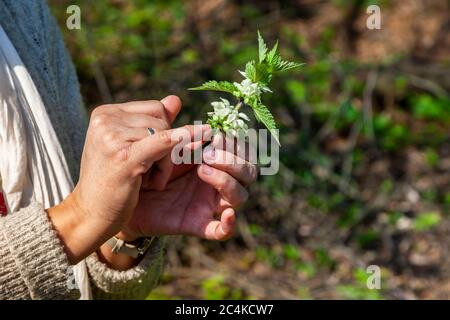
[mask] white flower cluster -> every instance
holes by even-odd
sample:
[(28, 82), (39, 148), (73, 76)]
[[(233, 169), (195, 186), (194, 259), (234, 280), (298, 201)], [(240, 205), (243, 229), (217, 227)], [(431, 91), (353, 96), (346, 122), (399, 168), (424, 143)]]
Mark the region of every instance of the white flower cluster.
[(236, 106), (232, 106), (228, 100), (220, 97), (221, 101), (212, 102), (211, 104), (215, 110), (212, 112), (208, 112), (209, 120), (208, 120), (210, 124), (220, 128), (226, 133), (230, 133), (235, 136), (239, 136), (240, 133), (246, 133), (248, 129), (248, 125), (244, 122), (250, 120), (246, 114), (239, 111)]
[(254, 98), (259, 99), (262, 92), (272, 92), (269, 88), (259, 83), (255, 83), (249, 78), (245, 72), (239, 71), (245, 78), (241, 83), (234, 82), (235, 87), (239, 90), (242, 101), (236, 106), (232, 106), (227, 99), (221, 98), (221, 101), (212, 102), (211, 104), (214, 108), (214, 112), (208, 112), (209, 117), (208, 122), (213, 128), (218, 128), (227, 133), (229, 133), (237, 137), (248, 132), (248, 126), (244, 121), (251, 121), (246, 114), (238, 111), (243, 102), (248, 103), (248, 99)]
[(245, 97), (260, 96), (262, 92), (272, 92), (269, 88), (260, 84), (252, 82), (252, 80), (248, 78), (247, 74), (242, 71), (238, 71), (246, 78), (240, 83), (235, 82), (233, 83), (236, 87), (242, 94)]

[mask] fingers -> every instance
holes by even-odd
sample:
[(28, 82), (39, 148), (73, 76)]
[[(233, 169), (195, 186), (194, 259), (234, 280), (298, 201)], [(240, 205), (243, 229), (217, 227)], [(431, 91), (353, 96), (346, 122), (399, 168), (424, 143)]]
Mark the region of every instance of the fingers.
[[(136, 141), (141, 140), (149, 136), (149, 134), (147, 128), (135, 128), (123, 127), (125, 128), (119, 130), (125, 141), (131, 142), (135, 142)], [(156, 129), (156, 131), (162, 131), (162, 129)]]
[(221, 150), (225, 150), (236, 155), (241, 158), (252, 163), (256, 163), (257, 158), (257, 154), (255, 146), (243, 139), (238, 139), (234, 137), (220, 133), (213, 136), (211, 144), (214, 148)]
[(160, 101), (154, 100), (129, 102), (115, 105), (116, 107), (125, 112), (135, 114), (145, 114), (149, 116), (158, 118), (169, 123), (173, 123), (173, 122), (181, 109), (182, 104), (180, 98), (174, 95), (171, 95), (166, 97)]
[(179, 97), (178, 97), (174, 95), (170, 95), (161, 100), (162, 105), (163, 104), (170, 123), (173, 123), (176, 117), (180, 111), (181, 109), (182, 103)]
[[(196, 130), (194, 135), (194, 126), (191, 125), (169, 130), (160, 131), (139, 141), (135, 142), (130, 146), (129, 155), (130, 161), (141, 166), (144, 171), (139, 174), (141, 174), (147, 171), (148, 169), (154, 162), (159, 160), (171, 152), (172, 148), (179, 144), (183, 146), (196, 140), (195, 139), (201, 138), (204, 132), (205, 132), (211, 129), (208, 125), (196, 126)], [(199, 135), (197, 132), (199, 129), (202, 134)]]
[[(165, 113), (167, 117), (163, 117), (165, 120), (154, 118), (149, 115), (137, 114), (129, 114), (126, 118), (127, 125), (130, 127), (143, 127), (138, 131), (134, 129), (133, 136), (134, 141), (141, 140), (148, 136), (147, 128), (151, 127), (157, 131), (169, 129), (169, 125), (173, 122), (181, 109), (181, 101), (177, 96), (171, 95), (161, 100)], [(169, 155), (167, 155), (160, 160), (154, 163), (149, 172), (144, 175), (142, 184), (142, 188), (147, 189), (160, 190), (164, 189), (172, 174), (173, 168), (173, 164)], [(134, 111), (147, 111), (139, 105), (137, 106), (133, 105), (128, 107)]]
[(203, 234), (199, 235), (209, 240), (223, 241), (229, 239), (233, 235), (236, 223), (236, 218), (234, 210), (230, 208), (224, 210), (221, 216), (221, 221), (214, 220), (209, 222), (204, 228)]
[[(143, 187), (147, 189), (151, 189), (155, 190), (162, 191), (171, 178), (174, 167), (173, 163), (171, 160), (170, 155), (166, 155), (164, 158), (154, 164), (147, 176), (146, 184), (143, 183)], [(176, 117), (181, 109), (182, 103), (179, 97), (174, 95), (170, 95), (162, 99), (161, 102), (164, 106), (169, 123), (173, 123)]]
[[(161, 110), (152, 103), (131, 102), (123, 104), (100, 106), (95, 109), (91, 117), (93, 124), (100, 122), (103, 127), (106, 127), (116, 131), (131, 140), (141, 139), (148, 135), (145, 130), (148, 128), (153, 128), (157, 131), (167, 130), (170, 126), (162, 104), (158, 102), (161, 106)], [(134, 128), (139, 128), (142, 130), (129, 130), (134, 133), (131, 135), (126, 133), (126, 131)]]
[(237, 156), (232, 153), (222, 150), (218, 149), (214, 149), (212, 146), (208, 146), (203, 152), (203, 160), (209, 165), (215, 168), (225, 172), (232, 176), (244, 185), (248, 185), (253, 182), (257, 179), (257, 167), (253, 164)]
[(147, 174), (147, 179), (143, 184), (142, 186), (144, 189), (161, 191), (165, 189), (166, 185), (170, 179), (173, 171), (174, 165), (171, 159), (170, 155), (167, 155), (157, 162), (154, 163), (150, 170)]
[(119, 122), (124, 126), (131, 128), (153, 128), (159, 131), (165, 130), (169, 129), (170, 124), (166, 121), (146, 114), (138, 114), (122, 112), (117, 116), (120, 116)]
[(225, 172), (210, 166), (206, 164), (203, 164), (198, 167), (198, 174), (199, 178), (209, 184), (218, 191), (222, 198), (224, 199), (229, 203), (231, 207), (237, 207), (244, 203), (248, 198), (248, 193), (246, 189), (231, 175)]
[(114, 106), (123, 111), (128, 113), (141, 114), (146, 114), (150, 116), (158, 118), (167, 122), (169, 122), (168, 116), (166, 112), (165, 106), (160, 101), (154, 100), (150, 100), (146, 101), (136, 101), (119, 104), (115, 104)]

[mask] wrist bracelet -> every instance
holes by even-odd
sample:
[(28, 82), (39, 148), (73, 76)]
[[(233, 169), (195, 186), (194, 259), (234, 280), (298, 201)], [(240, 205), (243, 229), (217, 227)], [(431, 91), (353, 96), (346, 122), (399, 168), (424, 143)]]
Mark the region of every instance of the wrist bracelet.
[(130, 256), (134, 258), (138, 258), (140, 256), (144, 255), (153, 242), (156, 237), (143, 238), (138, 245), (130, 244), (132, 243), (127, 243), (123, 240), (114, 236), (106, 242), (111, 248), (111, 253), (123, 253)]

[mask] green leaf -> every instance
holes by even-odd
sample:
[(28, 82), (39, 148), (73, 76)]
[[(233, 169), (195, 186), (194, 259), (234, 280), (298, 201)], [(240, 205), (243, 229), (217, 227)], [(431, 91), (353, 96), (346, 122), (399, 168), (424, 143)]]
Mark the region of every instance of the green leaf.
[(260, 83), (264, 85), (268, 85), (271, 80), (272, 76), (271, 72), (268, 69), (266, 64), (255, 63), (255, 61), (251, 61), (246, 64), (245, 72), (248, 79), (249, 78), (252, 82), (256, 83)]
[(269, 52), (266, 57), (266, 61), (269, 66), (273, 66), (280, 60), (281, 60), (280, 56), (278, 53), (278, 41), (277, 41), (274, 46)]
[(288, 70), (300, 67), (301, 66), (305, 64), (303, 63), (297, 63), (293, 62), (285, 61), (280, 60), (275, 66), (275, 71), (279, 71), (279, 72)]
[(249, 79), (256, 83), (257, 81), (257, 71), (255, 65), (255, 61), (251, 61), (246, 64), (245, 71), (246, 74)]
[(304, 64), (294, 63), (296, 62), (283, 61), (279, 52), (279, 45), (278, 40), (272, 49), (267, 53), (267, 47), (265, 47), (264, 55), (264, 59), (261, 60), (261, 44), (258, 38), (260, 49), (260, 64), (267, 64), (266, 68), (269, 73), (285, 71), (293, 69), (301, 66)]
[(267, 50), (268, 50), (263, 38), (258, 29), (258, 37), (259, 55), (259, 62), (261, 63), (265, 60), (267, 52)]
[(256, 67), (256, 81), (255, 81), (267, 86), (270, 82), (272, 78), (272, 74), (268, 68), (266, 64), (257, 64)]
[(233, 94), (238, 90), (235, 86), (235, 85), (230, 82), (226, 81), (222, 81), (218, 82), (213, 80), (214, 81), (209, 81), (198, 87), (193, 88), (189, 88), (189, 90), (197, 90), (197, 91), (201, 90), (216, 91), (227, 92)]
[(263, 123), (270, 132), (280, 146), (279, 136), (277, 130), (277, 126), (273, 116), (269, 110), (266, 106), (259, 102), (256, 102), (252, 104), (252, 107), (256, 118), (259, 122)]

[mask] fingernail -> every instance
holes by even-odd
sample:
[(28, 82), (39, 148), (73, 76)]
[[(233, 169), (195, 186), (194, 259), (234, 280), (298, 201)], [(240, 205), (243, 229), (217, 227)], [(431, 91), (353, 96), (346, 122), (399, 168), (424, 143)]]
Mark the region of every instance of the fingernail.
[(215, 149), (213, 148), (207, 148), (204, 153), (204, 155), (207, 159), (214, 160), (216, 155), (215, 153)]
[(211, 175), (213, 171), (214, 170), (210, 167), (206, 165), (203, 165), (203, 172), (207, 175)]

